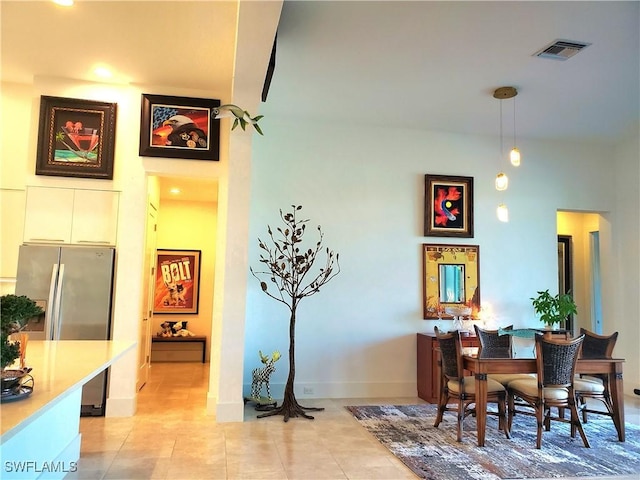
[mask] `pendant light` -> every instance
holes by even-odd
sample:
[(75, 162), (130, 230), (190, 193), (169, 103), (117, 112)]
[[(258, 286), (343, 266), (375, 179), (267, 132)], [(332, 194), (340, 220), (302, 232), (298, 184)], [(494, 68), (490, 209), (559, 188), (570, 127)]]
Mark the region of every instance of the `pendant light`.
[[(495, 182), (495, 186), (496, 190), (501, 191), (505, 191), (508, 187), (508, 179), (507, 175), (503, 172), (499, 172), (496, 177)], [(503, 125), (502, 118), (502, 101), (500, 104), (500, 150), (499, 163), (502, 164), (503, 150), (503, 134), (502, 123)]]
[[(506, 99), (513, 98), (517, 95), (517, 90), (513, 87), (500, 87), (494, 91), (493, 97), (500, 100), (500, 163), (501, 165), (504, 157), (503, 128), (503, 111), (502, 100)], [(499, 191), (505, 191), (508, 187), (508, 176), (503, 172), (499, 172), (496, 177), (495, 182), (495, 188)], [(515, 102), (514, 104), (514, 146), (510, 153), (510, 160), (512, 165), (517, 166), (520, 164), (520, 155), (515, 143)], [(508, 222), (509, 218), (508, 209), (505, 203), (501, 202), (497, 208), (497, 217), (502, 222)]]
[(496, 177), (495, 182), (495, 186), (496, 190), (501, 191), (505, 191), (508, 187), (508, 179), (507, 175), (502, 172), (500, 172)]
[(508, 210), (507, 206), (503, 203), (501, 203), (497, 208), (497, 215), (498, 219), (502, 222), (508, 222), (509, 218)]
[[(511, 164), (515, 167), (519, 166), (521, 162), (521, 156), (520, 151), (517, 147), (516, 138), (516, 114), (515, 99), (515, 95), (513, 98), (513, 146), (510, 152), (510, 160)], [(517, 96), (517, 90), (516, 93)]]

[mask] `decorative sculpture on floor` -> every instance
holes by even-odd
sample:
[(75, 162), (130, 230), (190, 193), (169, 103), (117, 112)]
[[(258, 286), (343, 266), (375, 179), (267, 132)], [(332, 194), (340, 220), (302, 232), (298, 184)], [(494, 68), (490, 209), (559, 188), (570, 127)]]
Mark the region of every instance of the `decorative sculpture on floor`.
[[(271, 358), (264, 354), (259, 349), (260, 361), (264, 363), (264, 367), (254, 368), (251, 374), (252, 379), (251, 384), (251, 399), (259, 405), (268, 404), (274, 404), (273, 398), (271, 395), (271, 391), (269, 388), (269, 379), (271, 375), (276, 369), (275, 363), (280, 359), (280, 352), (277, 350), (271, 354)], [(267, 391), (267, 396), (265, 397), (261, 396), (262, 390), (263, 386)]]

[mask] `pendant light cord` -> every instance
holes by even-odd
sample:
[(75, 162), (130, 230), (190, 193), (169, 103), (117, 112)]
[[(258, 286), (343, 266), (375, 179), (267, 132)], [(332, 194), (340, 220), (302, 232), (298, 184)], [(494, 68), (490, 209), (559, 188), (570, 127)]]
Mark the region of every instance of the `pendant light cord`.
[(513, 97), (513, 148), (517, 148), (516, 137), (516, 104), (515, 106), (516, 99), (517, 98)]

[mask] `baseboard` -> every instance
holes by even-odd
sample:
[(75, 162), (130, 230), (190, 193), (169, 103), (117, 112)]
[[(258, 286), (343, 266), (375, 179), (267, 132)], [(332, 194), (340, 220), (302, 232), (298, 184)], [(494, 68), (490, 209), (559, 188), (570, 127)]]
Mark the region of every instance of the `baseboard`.
[(132, 416), (136, 413), (137, 405), (137, 400), (134, 396), (134, 398), (109, 398), (107, 399), (105, 415), (107, 417), (128, 417)]
[[(220, 423), (231, 422), (244, 422), (244, 401), (239, 402), (227, 403), (217, 403), (215, 406), (215, 412), (216, 422)], [(208, 404), (207, 412), (209, 412), (209, 402)]]
[[(294, 392), (297, 398), (380, 398), (403, 397), (417, 397), (417, 387), (415, 382), (328, 382), (324, 383), (306, 382), (298, 381), (294, 387)], [(270, 386), (271, 396), (274, 398), (282, 398), (285, 386), (285, 383), (272, 383)], [(246, 396), (251, 392), (251, 385), (246, 383), (243, 387)]]

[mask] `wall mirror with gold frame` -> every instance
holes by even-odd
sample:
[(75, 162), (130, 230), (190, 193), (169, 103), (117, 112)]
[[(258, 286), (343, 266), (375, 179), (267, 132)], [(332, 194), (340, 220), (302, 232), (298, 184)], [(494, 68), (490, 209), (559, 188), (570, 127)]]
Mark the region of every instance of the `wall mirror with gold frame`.
[(423, 244), (423, 307), (424, 319), (450, 319), (458, 315), (462, 315), (476, 318), (480, 307), (479, 254), (479, 245), (457, 245)]

